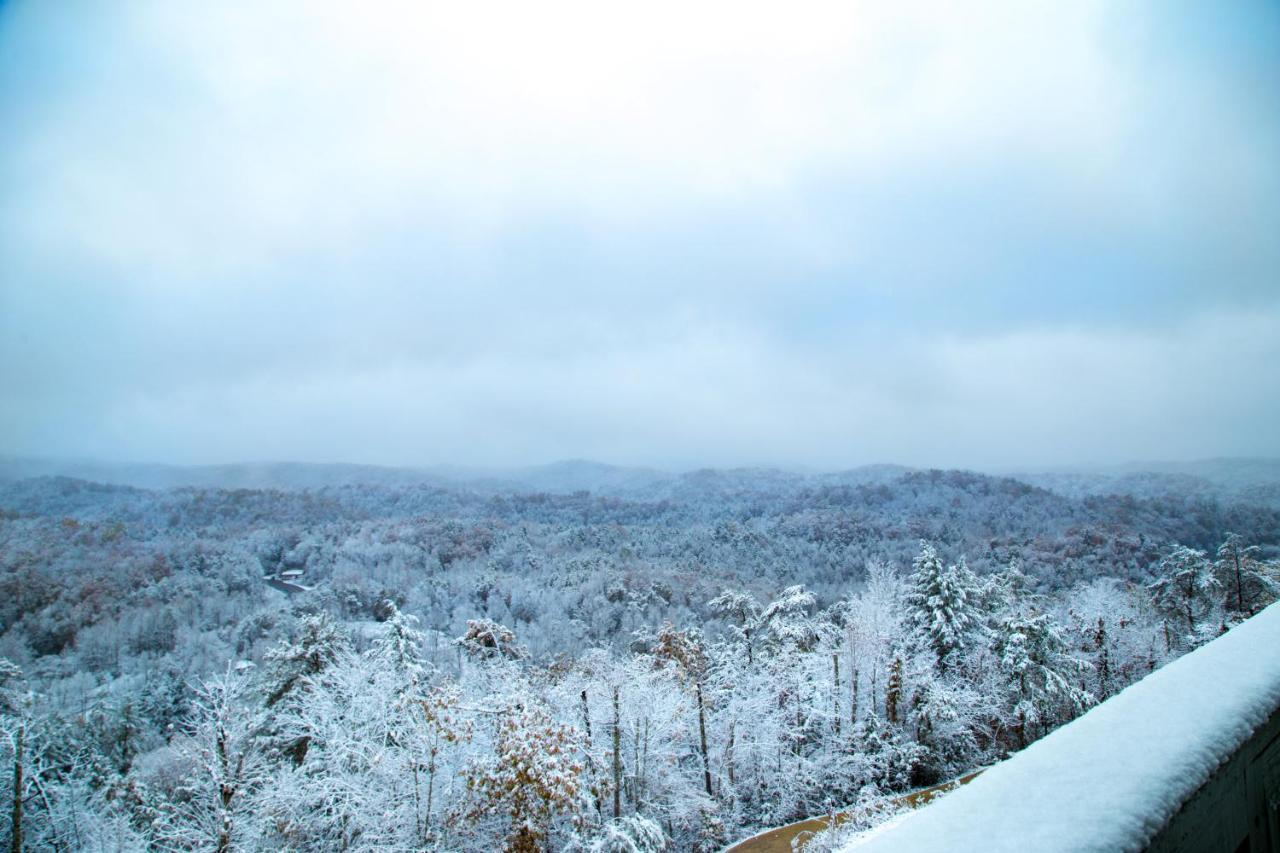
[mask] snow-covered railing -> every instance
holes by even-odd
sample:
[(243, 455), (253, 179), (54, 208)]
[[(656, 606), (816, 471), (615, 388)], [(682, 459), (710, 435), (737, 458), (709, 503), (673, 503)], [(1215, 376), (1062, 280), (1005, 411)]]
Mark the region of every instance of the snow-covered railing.
[(896, 826), (847, 848), (861, 853), (936, 853), (940, 851), (1127, 851), (1257, 853), (1280, 850), (1280, 602), (1199, 649), (1176, 660), (990, 770), (969, 785), (910, 815)]

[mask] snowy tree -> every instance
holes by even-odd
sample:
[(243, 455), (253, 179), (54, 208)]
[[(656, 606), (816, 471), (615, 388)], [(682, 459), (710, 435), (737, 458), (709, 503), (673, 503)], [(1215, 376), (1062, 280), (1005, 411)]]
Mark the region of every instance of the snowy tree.
[(177, 740), (177, 750), (187, 764), (181, 787), (182, 794), (164, 805), (154, 830), (158, 843), (171, 849), (221, 852), (254, 847), (260, 815), (253, 801), (268, 776), (258, 737), (260, 718), (251, 699), (249, 667), (233, 667), (197, 686), (193, 715), (187, 721), (185, 735)]
[(30, 706), (30, 695), (22, 669), (6, 659), (0, 659), (0, 728), (7, 742), (7, 752), (11, 753), (12, 783), (9, 799), (11, 806), (9, 825), (10, 846), (14, 853), (20, 853), (24, 846), (24, 805), (30, 785), (30, 778), (27, 774), (27, 760), (26, 756)]
[(1151, 670), (1158, 661), (1152, 659), (1153, 652), (1163, 648), (1163, 622), (1152, 609), (1145, 590), (1110, 578), (1101, 578), (1072, 588), (1060, 601), (1063, 623), (1069, 627), (1075, 654), (1092, 660), (1092, 672), (1081, 680), (1081, 687), (1102, 701)]
[(908, 787), (919, 765), (926, 759), (926, 749), (903, 734), (900, 728), (874, 714), (870, 714), (862, 720), (854, 731), (853, 740), (859, 756), (863, 762), (859, 781), (864, 785), (873, 786), (876, 790), (893, 791), (903, 790)]
[(761, 620), (762, 610), (755, 598), (748, 593), (730, 590), (726, 590), (708, 602), (710, 612), (730, 622), (731, 635), (744, 646), (748, 666), (754, 662), (754, 645)]
[(628, 815), (605, 824), (602, 829), (602, 835), (588, 843), (586, 848), (589, 853), (661, 853), (667, 849), (667, 840), (659, 823), (641, 815)]
[(847, 602), (845, 609), (844, 644), (849, 666), (850, 721), (856, 723), (861, 704), (858, 700), (861, 681), (865, 679), (870, 694), (868, 708), (873, 713), (882, 713), (882, 697), (886, 688), (891, 657), (896, 643), (901, 641), (903, 584), (897, 574), (887, 563), (872, 561), (867, 564), (867, 582), (865, 588)]
[(556, 817), (563, 815), (579, 821), (584, 808), (583, 766), (576, 757), (578, 736), (574, 727), (555, 722), (546, 710), (535, 705), (510, 708), (500, 719), (492, 759), (472, 766), (467, 772), (467, 784), (477, 797), (468, 815), (472, 819), (500, 817), (505, 825), (505, 849), (511, 853), (539, 853)]
[(968, 680), (937, 672), (928, 661), (917, 658), (909, 674), (910, 696), (905, 715), (907, 724), (913, 729), (916, 742), (924, 748), (913, 784), (930, 784), (969, 769), (979, 752), (976, 734), (990, 714), (989, 704), (978, 686)]
[(935, 666), (943, 674), (952, 662), (953, 656), (967, 646), (971, 636), (980, 626), (975, 600), (977, 593), (977, 581), (962, 559), (958, 565), (945, 567), (931, 544), (922, 541), (921, 551), (915, 561), (904, 600), (906, 618), (918, 642), (932, 653)]
[(348, 654), (336, 660), (322, 672), (301, 678), (295, 698), (275, 710), (274, 729), (283, 741), (309, 744), (303, 760), (277, 762), (274, 775), (262, 795), (263, 813), (270, 818), (270, 846), (313, 849), (344, 849), (392, 845), (411, 840), (400, 836), (401, 829), (412, 825), (409, 816), (411, 802), (410, 773), (405, 766), (411, 746), (405, 737), (411, 730), (405, 708), (402, 675), (373, 656)]
[(994, 649), (1011, 698), (1015, 737), (1020, 748), (1026, 745), (1028, 726), (1045, 727), (1076, 716), (1093, 702), (1093, 696), (1076, 686), (1076, 679), (1088, 665), (1070, 655), (1060, 629), (1046, 613), (1022, 616), (1013, 616), (1002, 622), (994, 641)]
[(812, 651), (822, 637), (819, 622), (812, 617), (816, 605), (816, 597), (802, 585), (795, 585), (787, 588), (762, 611), (759, 621), (766, 641), (773, 649), (792, 649), (802, 652)]
[(688, 631), (679, 631), (668, 622), (659, 629), (652, 655), (657, 662), (673, 664), (677, 670), (694, 688), (698, 717), (699, 752), (701, 756), (705, 791), (708, 797), (713, 796), (707, 736), (705, 702), (703, 686), (706, 673), (707, 661), (702, 644), (701, 633), (695, 629)]
[(1179, 646), (1195, 647), (1205, 640), (1212, 627), (1208, 622), (1217, 602), (1221, 584), (1214, 575), (1212, 566), (1205, 552), (1179, 545), (1159, 563), (1159, 578), (1148, 586), (1155, 607), (1165, 620), (1165, 641), (1167, 650), (1175, 647), (1175, 636)]
[[(320, 676), (333, 666), (348, 659), (352, 654), (349, 637), (326, 613), (305, 616), (301, 623), (298, 639), (293, 642), (285, 641), (267, 653), (265, 659), (268, 668), (265, 707), (284, 711), (296, 710), (308, 690), (316, 685)], [(310, 744), (309, 738), (304, 735), (285, 737), (276, 732), (266, 731), (272, 750), (286, 755), (296, 764), (302, 764)], [(269, 720), (266, 728), (272, 728)]]
[(296, 642), (286, 642), (267, 653), (266, 658), (269, 668), (269, 684), (266, 695), (266, 705), (270, 708), (290, 696), (301, 679), (318, 675), (350, 651), (349, 637), (325, 612), (304, 617), (300, 627), (300, 635)]
[[(461, 697), (456, 686), (447, 684), (434, 687), (425, 697), (417, 700), (422, 710), (422, 720), (425, 727), (423, 749), (415, 748), (410, 758), (410, 771), (413, 776), (415, 811), (415, 825), (419, 827), (419, 835), (425, 839), (433, 829), (435, 795), (443, 751), (449, 746), (470, 741), (472, 734), (472, 724), (461, 712)], [(426, 777), (426, 793), (422, 793), (421, 775)], [(425, 765), (420, 758), (421, 751), (426, 753)]]
[(516, 642), (515, 634), (507, 627), (489, 619), (467, 620), (467, 632), (455, 641), (467, 654), (476, 659), (500, 658), (510, 660), (522, 660), (529, 656), (528, 650)]
[(404, 682), (404, 689), (412, 691), (425, 681), (427, 671), (424, 662), (425, 636), (417, 627), (419, 620), (415, 617), (402, 612), (389, 599), (385, 604), (387, 617), (383, 623), (383, 633), (375, 642), (370, 653), (371, 659), (398, 674)]
[(1224, 603), (1227, 609), (1237, 614), (1237, 618), (1250, 615), (1277, 598), (1280, 593), (1280, 587), (1267, 576), (1259, 559), (1260, 549), (1256, 546), (1245, 546), (1243, 537), (1234, 533), (1229, 533), (1217, 552), (1217, 560), (1214, 565), (1215, 576), (1225, 595)]
[(1021, 610), (1033, 597), (1028, 595), (1028, 579), (1015, 559), (1001, 570), (990, 575), (980, 587), (977, 598), (978, 609), (987, 616), (987, 625), (989, 629), (996, 629), (1000, 621), (1008, 612)]

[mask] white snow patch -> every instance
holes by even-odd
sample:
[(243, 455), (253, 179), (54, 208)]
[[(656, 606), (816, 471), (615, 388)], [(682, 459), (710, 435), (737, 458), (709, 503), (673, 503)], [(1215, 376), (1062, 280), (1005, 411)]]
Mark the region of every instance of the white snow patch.
[(883, 822), (860, 832), (851, 838), (849, 843), (843, 850), (850, 850), (856, 847), (862, 847), (867, 841), (880, 836), (886, 832), (900, 825), (912, 812), (908, 809), (895, 814)]
[(942, 851), (1141, 851), (1177, 810), (1280, 706), (1280, 606), (1278, 602), (1205, 646), (1174, 661), (977, 778), (967, 786), (911, 814), (892, 830), (844, 847), (862, 853), (934, 853)]

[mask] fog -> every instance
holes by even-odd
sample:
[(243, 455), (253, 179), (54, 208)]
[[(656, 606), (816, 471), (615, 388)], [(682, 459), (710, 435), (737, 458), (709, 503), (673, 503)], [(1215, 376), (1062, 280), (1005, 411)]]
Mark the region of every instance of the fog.
[(881, 4), (802, 2), (782, 13), (730, 4), (469, 3), (18, 3), (0, 5), (0, 453), (186, 463), (276, 459), (406, 464), (520, 465), (571, 457), (667, 467), (770, 465), (834, 468), (875, 462), (988, 468), (1280, 454), (1280, 12), (1274, 4), (1088, 3)]

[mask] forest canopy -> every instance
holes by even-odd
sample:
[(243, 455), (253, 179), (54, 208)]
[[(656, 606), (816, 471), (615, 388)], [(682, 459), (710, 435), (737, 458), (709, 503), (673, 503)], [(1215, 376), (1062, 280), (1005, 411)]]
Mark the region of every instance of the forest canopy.
[(757, 829), (860, 802), (869, 808), (892, 793), (950, 778), (1008, 755), (1275, 599), (1280, 514), (1265, 487), (1232, 491), (1172, 477), (1035, 483), (963, 472), (869, 469), (840, 476), (706, 471), (669, 479), (615, 477), (596, 489), (522, 490), (503, 483), (332, 484), (258, 489), (197, 487), (148, 489), (49, 476), (0, 484), (0, 650), (6, 761), (24, 768), (16, 782), (23, 807), (3, 820), (33, 848), (78, 849), (90, 841), (127, 848), (714, 850)]

